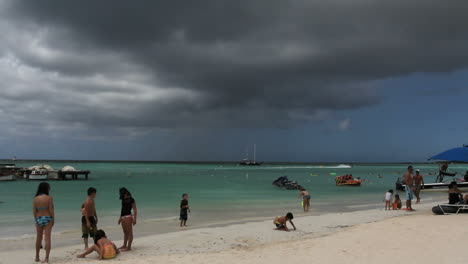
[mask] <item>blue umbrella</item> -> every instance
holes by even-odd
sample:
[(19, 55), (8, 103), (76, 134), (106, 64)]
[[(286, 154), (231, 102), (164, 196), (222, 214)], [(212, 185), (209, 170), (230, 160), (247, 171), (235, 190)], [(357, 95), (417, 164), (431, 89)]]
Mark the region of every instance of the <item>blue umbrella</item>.
[(431, 160), (440, 160), (452, 162), (468, 162), (468, 145), (463, 145), (463, 147), (454, 148), (438, 154), (428, 159)]

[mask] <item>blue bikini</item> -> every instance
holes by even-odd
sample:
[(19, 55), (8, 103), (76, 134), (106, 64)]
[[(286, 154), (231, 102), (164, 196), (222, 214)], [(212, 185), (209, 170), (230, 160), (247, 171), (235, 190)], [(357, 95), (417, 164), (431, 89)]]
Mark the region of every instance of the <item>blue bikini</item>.
[(42, 227), (43, 227), (49, 224), (53, 219), (53, 217), (49, 216), (39, 216), (41, 217), (36, 217), (36, 220), (35, 218), (37, 225), (38, 225)]
[[(40, 217), (36, 217), (36, 220), (35, 218), (37, 225), (43, 227), (49, 224), (53, 219), (53, 217), (49, 216), (38, 216)], [(36, 210), (46, 210), (50, 207), (46, 206), (48, 207), (36, 207)]]

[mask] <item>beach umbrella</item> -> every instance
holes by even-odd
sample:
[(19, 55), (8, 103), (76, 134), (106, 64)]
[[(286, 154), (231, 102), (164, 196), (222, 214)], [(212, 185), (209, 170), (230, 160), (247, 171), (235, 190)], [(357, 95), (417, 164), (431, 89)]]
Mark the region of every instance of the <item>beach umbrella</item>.
[(448, 150), (438, 154), (428, 159), (431, 160), (440, 160), (452, 162), (468, 162), (468, 145), (464, 145), (461, 147), (450, 149)]

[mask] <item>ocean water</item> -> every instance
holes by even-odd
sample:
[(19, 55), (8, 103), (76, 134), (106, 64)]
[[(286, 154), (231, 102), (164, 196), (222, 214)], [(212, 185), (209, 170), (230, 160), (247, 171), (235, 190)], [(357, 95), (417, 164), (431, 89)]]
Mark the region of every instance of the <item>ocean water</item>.
[[(212, 223), (250, 219), (274, 215), (288, 211), (300, 213), (301, 209), (297, 191), (285, 190), (272, 186), (272, 181), (278, 177), (284, 175), (306, 187), (311, 192), (313, 213), (317, 214), (329, 212), (357, 210), (361, 208), (374, 208), (381, 205), (384, 193), (389, 189), (394, 189), (396, 179), (406, 171), (407, 164), (387, 164), (356, 165), (349, 169), (321, 167), (317, 165), (303, 164), (267, 164), (257, 167), (247, 167), (234, 164), (183, 164), (161, 163), (47, 162), (42, 161), (40, 164), (47, 164), (59, 169), (66, 165), (73, 166), (78, 169), (91, 171), (90, 180), (68, 181), (49, 181), (55, 204), (56, 218), (55, 232), (64, 232), (80, 229), (80, 207), (86, 198), (86, 191), (89, 186), (97, 188), (96, 204), (101, 226), (115, 226), (120, 214), (120, 202), (117, 189), (124, 186), (130, 190), (137, 203), (140, 221), (147, 222), (168, 221), (177, 225), (179, 210), (179, 203), (182, 193), (188, 193), (192, 213), (189, 220), (198, 219), (197, 224)], [(0, 237), (20, 237), (34, 234), (32, 211), (32, 201), (39, 182), (19, 180), (12, 182), (0, 182)], [(349, 173), (366, 180), (361, 187), (336, 187), (334, 177)], [(434, 164), (414, 164), (415, 168), (420, 168), (427, 182), (431, 182), (435, 178), (434, 174), (439, 167)], [(467, 170), (467, 166), (455, 165), (450, 168), (461, 173)], [(17, 166), (26, 167), (39, 164), (35, 162), (17, 162)], [(423, 198), (443, 195), (434, 193), (424, 193)], [(329, 164), (325, 166), (333, 166), (338, 164)]]

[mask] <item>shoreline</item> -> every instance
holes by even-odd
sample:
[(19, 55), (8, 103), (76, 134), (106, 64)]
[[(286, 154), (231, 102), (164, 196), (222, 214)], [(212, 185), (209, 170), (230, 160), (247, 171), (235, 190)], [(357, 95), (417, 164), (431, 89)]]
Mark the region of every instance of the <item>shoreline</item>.
[[(436, 201), (432, 201), (417, 205), (418, 211), (414, 213), (410, 213), (403, 210), (393, 211), (386, 211), (382, 209), (360, 210), (349, 212), (321, 214), (296, 217), (294, 221), (299, 230), (288, 232), (273, 231), (272, 219), (263, 218), (263, 220), (240, 222), (236, 224), (203, 227), (174, 232), (144, 236), (136, 236), (134, 243), (134, 251), (121, 254), (115, 261), (105, 261), (111, 263), (140, 256), (149, 257), (158, 257), (163, 255), (212, 253), (234, 249), (243, 249), (261, 246), (266, 246), (280, 242), (307, 239), (313, 239), (329, 235), (353, 226), (382, 221), (391, 218), (428, 213)], [(73, 246), (59, 246), (53, 241), (53, 246), (51, 254), (51, 263), (68, 263), (73, 262), (82, 263), (87, 262), (93, 263), (95, 259), (92, 254), (85, 260), (78, 260), (74, 258), (82, 249), (81, 241)], [(33, 242), (29, 241), (29, 247), (18, 250), (11, 249), (0, 252), (0, 259), (14, 259), (14, 263), (31, 263), (34, 249)], [(119, 246), (121, 235), (113, 234), (108, 237)]]

